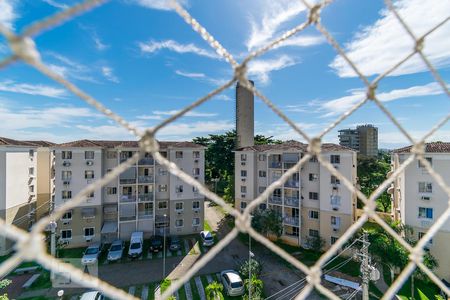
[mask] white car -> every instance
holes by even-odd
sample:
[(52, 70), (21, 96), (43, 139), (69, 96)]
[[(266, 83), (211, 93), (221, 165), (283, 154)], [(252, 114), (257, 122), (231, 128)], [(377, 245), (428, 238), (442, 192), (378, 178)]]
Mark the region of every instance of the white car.
[(208, 231), (201, 231), (200, 234), (202, 241), (203, 245), (206, 246), (213, 246), (214, 244), (214, 239), (212, 233)]
[(90, 291), (92, 292), (87, 292), (82, 294), (80, 298), (80, 300), (103, 300), (106, 298), (98, 291)]
[(131, 258), (136, 258), (142, 255), (143, 249), (143, 232), (133, 232), (130, 239), (130, 244), (128, 252), (128, 256)]
[(101, 253), (101, 244), (99, 243), (95, 243), (91, 245), (85, 250), (85, 251), (81, 260), (81, 262), (83, 265), (94, 264), (98, 262), (98, 259)]
[(245, 293), (245, 289), (243, 281), (237, 271), (231, 270), (224, 270), (226, 271), (222, 271), (220, 276), (224, 289), (224, 290), (228, 296), (240, 296), (244, 294)]

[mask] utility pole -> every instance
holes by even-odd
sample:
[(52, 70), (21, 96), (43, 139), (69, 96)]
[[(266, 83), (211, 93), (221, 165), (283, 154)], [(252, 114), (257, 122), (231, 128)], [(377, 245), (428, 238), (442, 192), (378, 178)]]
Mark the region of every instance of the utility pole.
[[(50, 246), (51, 256), (56, 257), (56, 235), (55, 237), (56, 233), (57, 224), (55, 221), (51, 221), (50, 223), (51, 237), (51, 242)], [(51, 273), (51, 279), (54, 280), (55, 276), (53, 270)]]
[(370, 244), (368, 241), (368, 236), (367, 232), (364, 232), (362, 237), (362, 241), (363, 245), (361, 249), (361, 253), (360, 253), (362, 260), (361, 268), (362, 278), (362, 300), (369, 300), (369, 288), (370, 274), (371, 270), (369, 266), (370, 262), (370, 259), (368, 250)]

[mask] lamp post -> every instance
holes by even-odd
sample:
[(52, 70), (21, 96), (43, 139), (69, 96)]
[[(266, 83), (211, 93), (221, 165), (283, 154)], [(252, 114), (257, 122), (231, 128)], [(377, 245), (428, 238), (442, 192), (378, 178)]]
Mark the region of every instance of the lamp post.
[[(165, 225), (163, 232), (163, 281), (165, 278), (165, 269), (166, 251), (166, 227)], [(167, 216), (168, 215), (164, 214), (164, 224), (166, 225)]]
[(59, 300), (63, 299), (64, 291), (65, 290), (59, 290), (57, 293), (58, 298)]
[(218, 176), (217, 178), (213, 178), (212, 180), (214, 183), (214, 193), (218, 192), (217, 191), (217, 184), (220, 179)]

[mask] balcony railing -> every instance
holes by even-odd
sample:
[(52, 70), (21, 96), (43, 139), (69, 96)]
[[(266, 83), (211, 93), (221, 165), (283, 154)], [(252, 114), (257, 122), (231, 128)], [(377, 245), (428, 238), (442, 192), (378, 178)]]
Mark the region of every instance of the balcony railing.
[(136, 200), (136, 196), (134, 195), (121, 195), (120, 198), (120, 202), (122, 203), (135, 202)]
[(132, 157), (120, 157), (120, 163), (122, 163), (126, 161), (130, 158)]
[(152, 213), (142, 212), (138, 212), (138, 218), (141, 219), (151, 219), (153, 218), (153, 214)]
[(284, 169), (289, 169), (295, 166), (297, 164), (293, 162), (285, 162), (284, 165)]
[(153, 195), (153, 193), (148, 193), (144, 194), (145, 193), (141, 194), (138, 194), (138, 200), (141, 202), (152, 201), (154, 200)]
[(136, 182), (136, 178), (121, 178), (120, 180), (120, 184), (135, 184)]
[(270, 162), (269, 163), (269, 168), (281, 168), (282, 164), (281, 162), (276, 162), (272, 161)]
[(269, 203), (274, 204), (282, 205), (282, 200), (281, 196), (270, 196), (269, 199)]
[(330, 203), (333, 210), (339, 210), (341, 203), (341, 197), (336, 195), (332, 195), (331, 197), (330, 195)]
[(138, 183), (153, 183), (153, 176), (148, 176), (140, 175), (142, 176), (138, 176)]
[(291, 197), (285, 196), (284, 200), (284, 204), (287, 206), (295, 207), (299, 207), (300, 202), (299, 198), (295, 197)]
[(125, 221), (134, 221), (136, 220), (136, 216), (122, 216), (118, 219), (122, 222)]
[(291, 180), (286, 181), (284, 185), (285, 187), (294, 188), (299, 188), (300, 184), (299, 185), (299, 180), (295, 180), (291, 179)]
[(140, 165), (153, 165), (154, 163), (154, 159), (152, 158), (143, 158), (139, 160), (138, 163)]
[(285, 216), (284, 219), (284, 224), (289, 225), (295, 226), (299, 226), (299, 217), (295, 217)]

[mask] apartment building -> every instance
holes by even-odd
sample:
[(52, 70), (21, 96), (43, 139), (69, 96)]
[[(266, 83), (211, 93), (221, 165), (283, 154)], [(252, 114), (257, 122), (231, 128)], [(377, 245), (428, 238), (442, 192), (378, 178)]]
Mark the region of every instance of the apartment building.
[[(120, 174), (117, 179), (92, 193), (78, 206), (65, 214), (59, 222), (58, 231), (61, 240), (67, 243), (69, 247), (77, 247), (85, 245), (92, 241), (110, 242), (117, 238), (127, 240), (133, 231), (143, 231), (146, 237), (159, 234), (184, 235), (202, 231), (204, 222), (204, 197), (194, 188), (168, 172), (165, 168), (157, 163), (150, 154), (146, 153), (136, 164)], [(98, 179), (139, 151), (138, 141), (111, 141), (81, 140), (57, 145), (52, 147), (55, 158), (54, 163), (54, 198), (56, 207), (71, 199), (88, 184)], [(190, 142), (160, 142), (160, 151), (169, 160), (201, 182), (204, 183), (204, 147)]]
[(378, 154), (378, 128), (370, 124), (366, 124), (357, 126), (355, 130), (351, 128), (347, 129), (339, 130), (339, 145), (351, 148), (357, 151), (360, 155), (368, 157), (376, 157)]
[[(316, 158), (312, 158), (282, 186), (276, 189), (266, 202), (261, 205), (260, 209), (270, 208), (279, 212), (283, 220), (283, 234), (281, 238), (286, 242), (295, 245), (307, 246), (308, 237), (320, 237), (324, 239), (327, 247), (333, 244), (346, 230), (354, 222), (356, 205), (356, 196), (342, 185), (340, 181), (318, 162)], [(296, 164), (307, 151), (307, 145), (296, 141), (288, 141), (281, 144), (269, 145), (257, 145), (235, 149), (235, 191), (236, 199), (235, 206), (243, 210), (255, 198), (259, 195), (272, 183), (281, 177), (284, 172)], [(322, 153), (347, 179), (356, 184), (356, 152), (351, 149), (338, 145), (324, 143), (322, 147)]]
[[(412, 227), (413, 231), (411, 238), (416, 240), (422, 237), (432, 225), (448, 207), (449, 199), (445, 192), (436, 182), (420, 162), (416, 160), (404, 169), (388, 190), (392, 198), (392, 211), (394, 219)], [(450, 247), (450, 220), (447, 220), (443, 226), (428, 244), (426, 249), (438, 260), (439, 266), (435, 271), (436, 274), (447, 281), (450, 281), (450, 258), (447, 251)], [(426, 152), (425, 157), (432, 166), (434, 170), (442, 176), (447, 185), (450, 185), (450, 143), (446, 142), (426, 143)], [(398, 169), (403, 162), (408, 158), (410, 154), (411, 146), (394, 150), (391, 156), (392, 173)]]
[[(43, 215), (48, 214), (51, 200), (50, 191), (50, 153), (47, 147), (50, 143), (43, 141), (19, 141), (7, 138), (0, 137), (0, 217), (8, 224), (13, 224), (27, 231), (37, 219)], [(12, 249), (13, 243), (0, 235), (0, 255), (7, 255)]]

